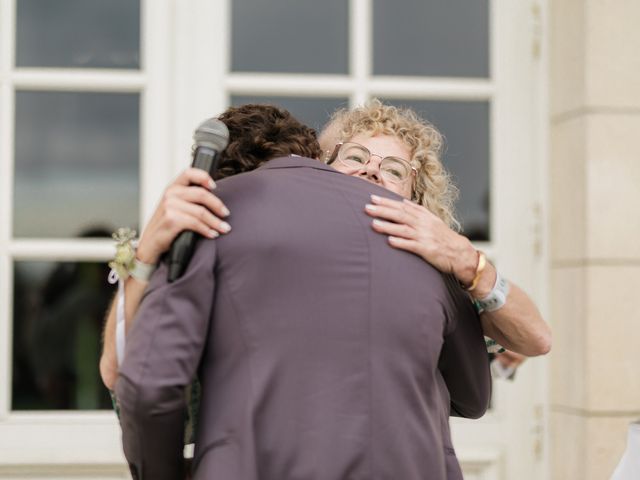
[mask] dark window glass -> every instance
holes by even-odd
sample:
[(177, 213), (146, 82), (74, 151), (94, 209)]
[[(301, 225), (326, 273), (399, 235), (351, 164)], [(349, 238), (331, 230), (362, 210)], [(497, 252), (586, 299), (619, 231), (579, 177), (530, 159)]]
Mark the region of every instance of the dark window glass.
[(82, 236), (85, 232), (98, 226), (109, 231), (119, 226), (136, 227), (138, 221), (139, 189), (139, 94), (32, 92), (16, 93), (15, 176), (14, 199), (14, 237), (69, 237)]
[(348, 69), (348, 20), (349, 2), (342, 0), (267, 0), (232, 0), (232, 33), (231, 70), (235, 72), (268, 72), (346, 74)]
[(269, 96), (231, 96), (231, 101), (232, 105), (236, 106), (249, 103), (272, 104), (289, 110), (299, 121), (315, 129), (319, 133), (324, 125), (329, 119), (332, 113), (339, 108), (343, 108), (348, 107), (348, 98), (312, 98)]
[(17, 4), (16, 47), (16, 63), (18, 67), (115, 68), (140, 68), (140, 2), (135, 0), (19, 0)]
[[(12, 383), (12, 410), (57, 410), (78, 409), (82, 410), (107, 409), (111, 407), (109, 396), (100, 379), (98, 366), (101, 349), (101, 333), (104, 315), (114, 291), (105, 281), (108, 271), (107, 263), (71, 262), (17, 261), (14, 270), (14, 289)], [(94, 232), (101, 235), (109, 232)]]
[(465, 234), (473, 240), (482, 241), (489, 241), (490, 222), (490, 106), (488, 101), (425, 101), (392, 99), (384, 102), (413, 108), (419, 115), (434, 124), (446, 138), (443, 162), (448, 171), (452, 173), (454, 181), (461, 191), (457, 206), (457, 217), (462, 223)]
[(449, 0), (440, 2), (419, 0), (374, 0), (373, 55), (374, 75), (394, 75), (484, 77), (489, 77), (489, 0)]

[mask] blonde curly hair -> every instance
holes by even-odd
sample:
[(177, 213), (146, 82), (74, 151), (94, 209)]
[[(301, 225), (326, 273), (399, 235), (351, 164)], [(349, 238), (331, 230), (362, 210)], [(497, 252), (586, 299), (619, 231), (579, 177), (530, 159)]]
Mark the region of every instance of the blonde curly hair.
[(377, 99), (372, 99), (365, 105), (351, 110), (343, 109), (336, 111), (320, 135), (319, 140), (322, 149), (331, 152), (336, 143), (346, 141), (359, 134), (374, 135), (393, 135), (411, 150), (411, 165), (418, 170), (412, 190), (412, 200), (426, 208), (455, 230), (460, 230), (460, 224), (454, 215), (454, 205), (458, 195), (458, 189), (452, 182), (451, 177), (442, 164), (440, 160), (444, 145), (444, 137), (433, 125), (419, 117), (413, 110), (384, 104)]

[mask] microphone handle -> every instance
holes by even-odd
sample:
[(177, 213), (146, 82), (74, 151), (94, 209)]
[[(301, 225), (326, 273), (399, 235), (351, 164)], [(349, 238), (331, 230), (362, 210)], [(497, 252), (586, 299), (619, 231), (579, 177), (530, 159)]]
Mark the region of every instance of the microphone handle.
[[(192, 231), (182, 231), (173, 242), (169, 253), (168, 262), (168, 282), (172, 283), (184, 274), (193, 254), (196, 242), (199, 237)], [(208, 171), (212, 177), (217, 169), (219, 161), (218, 152), (211, 148), (203, 146), (199, 146), (195, 152), (192, 167)]]

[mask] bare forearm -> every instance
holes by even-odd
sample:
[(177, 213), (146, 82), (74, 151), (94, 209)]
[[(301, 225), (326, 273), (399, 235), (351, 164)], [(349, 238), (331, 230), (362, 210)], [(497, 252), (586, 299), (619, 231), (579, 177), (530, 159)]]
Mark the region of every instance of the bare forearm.
[(103, 333), (103, 349), (99, 365), (101, 378), (104, 384), (108, 389), (113, 390), (117, 374), (117, 365), (115, 339), (115, 326), (116, 322), (115, 309), (117, 300), (117, 296), (112, 302), (108, 310), (107, 316), (105, 321)]
[(549, 353), (551, 346), (551, 331), (533, 302), (517, 285), (510, 283), (510, 288), (505, 305), (496, 311), (482, 313), (481, 318), (484, 333), (495, 340), (506, 349), (528, 356), (535, 356)]
[[(482, 313), (481, 320), (484, 334), (492, 338), (502, 346), (507, 349), (526, 356), (536, 356), (548, 353), (551, 347), (551, 331), (533, 302), (523, 290), (509, 281), (509, 292), (504, 305), (495, 311)], [(488, 296), (496, 284), (497, 272), (495, 267), (488, 261), (484, 270), (480, 273), (480, 277), (476, 287), (471, 293), (475, 299), (482, 299)], [(467, 285), (471, 283), (472, 278), (466, 280)]]
[[(116, 312), (118, 299), (116, 295), (110, 306), (105, 324), (103, 338), (103, 350), (100, 362), (100, 372), (103, 382), (107, 388), (112, 389), (118, 376), (118, 368), (116, 350)], [(131, 277), (125, 281), (125, 332), (129, 331), (146, 287), (147, 284)]]

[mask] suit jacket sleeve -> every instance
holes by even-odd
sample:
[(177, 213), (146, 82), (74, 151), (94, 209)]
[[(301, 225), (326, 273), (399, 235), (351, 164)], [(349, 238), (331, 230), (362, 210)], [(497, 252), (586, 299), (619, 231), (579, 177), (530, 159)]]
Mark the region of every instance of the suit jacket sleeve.
[(124, 452), (134, 478), (140, 478), (157, 480), (183, 478), (183, 435), (185, 423), (185, 388), (194, 378), (203, 351), (212, 312), (215, 284), (215, 242), (200, 239), (189, 266), (181, 278), (172, 283), (167, 283), (167, 269), (164, 263), (154, 273), (141, 304), (127, 342), (126, 353), (116, 385), (116, 392), (119, 399)]
[(445, 336), (439, 363), (439, 368), (447, 386), (450, 397), (451, 415), (472, 418), (479, 418), (484, 414), (489, 406), (491, 391), (491, 380), (487, 350), (479, 318), (471, 301), (452, 276), (445, 275), (445, 281), (449, 290), (450, 304), (445, 308), (448, 319), (448, 326)]

